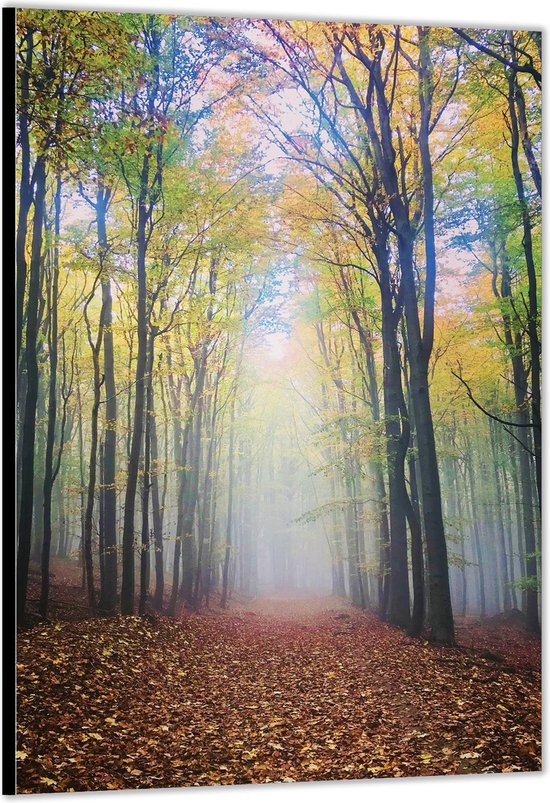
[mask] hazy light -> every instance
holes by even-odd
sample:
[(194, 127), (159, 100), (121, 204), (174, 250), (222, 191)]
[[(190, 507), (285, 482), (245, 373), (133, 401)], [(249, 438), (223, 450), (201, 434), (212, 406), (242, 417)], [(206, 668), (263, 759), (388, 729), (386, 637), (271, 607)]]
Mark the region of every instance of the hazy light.
[(273, 361), (280, 362), (288, 355), (288, 351), (289, 337), (287, 333), (279, 332), (274, 332), (266, 335), (264, 339), (263, 350), (267, 358)]

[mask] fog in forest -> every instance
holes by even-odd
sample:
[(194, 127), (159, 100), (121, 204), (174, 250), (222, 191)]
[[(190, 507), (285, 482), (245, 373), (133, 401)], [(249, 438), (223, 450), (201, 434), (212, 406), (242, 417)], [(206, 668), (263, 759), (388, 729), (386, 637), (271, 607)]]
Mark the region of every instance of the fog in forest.
[[(453, 643), (453, 615), (488, 615), (519, 608), (538, 630), (540, 554), (540, 347), (538, 308), (540, 256), (537, 71), (532, 65), (504, 74), (467, 33), (419, 27), (412, 44), (401, 41), (399, 29), (341, 27), (330, 42), (324, 22), (292, 26), (231, 20), (209, 25), (178, 17), (82, 14), (79, 31), (66, 30), (64, 13), (20, 13), (18, 234), (19, 524), (18, 607), (23, 616), (29, 572), (41, 575), (38, 610), (46, 616), (50, 602), (49, 563), (54, 557), (73, 562), (94, 612), (199, 609), (217, 599), (224, 609), (233, 595), (333, 594), (418, 634), (426, 622), (435, 641)], [(479, 95), (473, 67), (465, 69), (465, 53), (516, 95), (513, 102), (487, 79)], [(105, 44), (121, 56), (119, 74), (105, 73)], [(90, 36), (98, 42), (86, 76), (79, 65)], [(399, 66), (391, 93), (382, 86), (394, 61)], [(512, 125), (512, 153), (498, 131)], [(496, 179), (487, 155), (500, 159), (501, 175)], [(536, 35), (522, 33), (532, 50), (538, 47)], [(39, 101), (50, 92), (53, 106)]]

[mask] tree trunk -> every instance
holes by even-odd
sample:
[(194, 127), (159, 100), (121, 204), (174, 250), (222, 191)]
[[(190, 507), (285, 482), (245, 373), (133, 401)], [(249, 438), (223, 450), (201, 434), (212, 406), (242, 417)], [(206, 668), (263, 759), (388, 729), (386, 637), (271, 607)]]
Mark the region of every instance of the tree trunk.
[(383, 378), (385, 426), (388, 473), (390, 520), (390, 557), (389, 622), (400, 627), (408, 628), (410, 624), (410, 604), (406, 524), (406, 490), (404, 472), (404, 462), (408, 444), (407, 421), (401, 416), (404, 409), (400, 361), (397, 340), (398, 315), (393, 309), (390, 273), (386, 255), (378, 254), (377, 262), (380, 270), (380, 285), (382, 309), (382, 335), (384, 371)]
[(475, 504), (475, 483), (472, 465), (471, 447), (468, 441), (467, 444), (468, 457), (466, 459), (466, 469), (469, 480), (470, 504), (474, 537), (474, 545), (478, 569), (479, 591), (480, 614), (483, 619), (486, 614), (486, 604), (485, 581), (484, 564), (481, 545), (481, 539), (478, 518), (478, 511)]
[(410, 495), (407, 490), (403, 476), (402, 480), (404, 487), (402, 492), (411, 540), (411, 559), (413, 594), (413, 607), (410, 624), (407, 632), (412, 636), (419, 636), (424, 625), (425, 607), (425, 593), (424, 554), (416, 469), (416, 462), (414, 454), (414, 416), (411, 416), (412, 408), (410, 385), (406, 363), (408, 358), (408, 344), (405, 323), (401, 320), (405, 357), (403, 369), (403, 375), (407, 397), (406, 405), (402, 390), (401, 395), (402, 420), (408, 422), (403, 436), (409, 442), (408, 461), (410, 489)]
[(49, 310), (50, 319), (48, 345), (49, 349), (49, 369), (48, 414), (43, 490), (43, 539), (41, 561), (41, 589), (39, 609), (42, 617), (47, 618), (49, 591), (49, 579), (52, 532), (52, 495), (55, 478), (54, 471), (54, 452), (57, 416), (57, 387), (58, 341), (59, 265), (59, 246), (62, 182), (57, 175), (54, 202), (54, 233), (53, 256), (51, 263), (51, 287), (47, 289), (50, 296)]
[(86, 507), (84, 523), (84, 558), (86, 569), (86, 576), (89, 608), (93, 614), (96, 609), (96, 596), (94, 583), (93, 568), (92, 540), (93, 534), (93, 517), (96, 487), (98, 449), (98, 422), (101, 399), (101, 389), (104, 379), (100, 372), (100, 351), (102, 343), (104, 323), (104, 310), (102, 302), (97, 335), (94, 343), (87, 313), (87, 306), (95, 294), (95, 285), (85, 305), (85, 317), (88, 334), (88, 341), (92, 352), (93, 370), (93, 401), (90, 422), (90, 445), (89, 472)]
[(27, 376), (27, 386), (23, 424), (22, 447), (21, 497), (18, 534), (17, 581), (17, 612), (18, 622), (22, 624), (26, 604), (33, 510), (34, 455), (36, 424), (36, 411), (39, 377), (37, 357), (38, 318), (39, 300), (46, 180), (46, 171), (44, 157), (38, 156), (34, 171), (35, 181), (34, 215), (27, 304), (27, 314), (25, 348)]
[(540, 358), (541, 346), (538, 331), (539, 322), (537, 288), (537, 279), (532, 238), (529, 208), (525, 193), (519, 160), (519, 130), (515, 103), (517, 88), (517, 77), (515, 71), (510, 71), (508, 77), (508, 99), (511, 139), (510, 146), (513, 172), (517, 196), (520, 208), (523, 232), (522, 243), (526, 261), (528, 284), (528, 314), (527, 325), (531, 362), (531, 419), (532, 423), (539, 511), (542, 505), (542, 450), (541, 413), (541, 392), (540, 388), (541, 368)]
[(149, 586), (150, 564), (149, 504), (149, 500), (151, 484), (151, 421), (153, 413), (152, 407), (153, 383), (154, 345), (158, 327), (150, 326), (149, 345), (146, 372), (146, 412), (145, 435), (145, 449), (143, 471), (142, 502), (142, 522), (140, 568), (140, 583), (139, 614), (144, 616)]
[(82, 400), (80, 386), (80, 373), (77, 365), (76, 369), (77, 377), (78, 424), (79, 459), (80, 501), (80, 558), (82, 571), (81, 578), (81, 588), (84, 589), (86, 581), (86, 574), (84, 554), (85, 528), (85, 489), (84, 466), (84, 448), (83, 425)]
[(235, 421), (236, 395), (236, 387), (233, 394), (230, 423), (228, 464), (228, 492), (226, 533), (222, 579), (222, 589), (220, 605), (222, 609), (226, 609), (229, 590), (229, 570), (231, 558), (232, 546), (232, 530), (233, 508), (234, 482)]
[[(416, 474), (415, 458), (411, 450), (408, 461), (409, 469), (409, 478), (411, 490), (410, 499), (407, 493), (407, 517), (411, 538), (411, 557), (413, 588), (413, 608), (408, 633), (414, 637), (421, 634), (424, 622), (424, 609), (425, 605), (424, 592), (425, 585), (424, 570), (424, 556)], [(413, 443), (410, 448), (415, 448)]]
[[(117, 552), (116, 455), (117, 427), (117, 402), (115, 374), (111, 281), (108, 273), (104, 273), (101, 279), (103, 312), (104, 316), (103, 347), (103, 365), (105, 381), (105, 424), (103, 458), (104, 466), (103, 498), (104, 504), (104, 584), (99, 607), (103, 615), (114, 615), (117, 606), (118, 558)], [(98, 243), (102, 260), (106, 261), (109, 248), (106, 230), (106, 212), (111, 192), (100, 185), (97, 197), (96, 212)]]
[(521, 138), (523, 149), (536, 190), (540, 198), (542, 198), (542, 179), (541, 174), (534, 152), (528, 128), (524, 94), (516, 76), (515, 83), (515, 98), (517, 109), (517, 114), (519, 131)]
[(153, 215), (155, 204), (162, 192), (162, 143), (158, 139), (158, 111), (156, 104), (160, 89), (160, 71), (159, 58), (161, 39), (157, 18), (152, 14), (148, 19), (144, 42), (146, 50), (152, 61), (150, 79), (151, 83), (147, 88), (146, 118), (149, 125), (140, 173), (137, 212), (137, 330), (138, 344), (135, 377), (135, 391), (133, 425), (128, 466), (124, 511), (122, 546), (121, 614), (132, 614), (134, 609), (135, 575), (135, 504), (144, 428), (145, 382), (147, 355), (147, 279), (146, 262), (147, 248), (154, 226)]
[(456, 499), (456, 504), (459, 526), (459, 535), (461, 547), (461, 557), (462, 561), (461, 574), (462, 583), (461, 584), (461, 603), (460, 610), (463, 617), (466, 615), (468, 601), (467, 596), (467, 583), (466, 564), (465, 539), (463, 517), (463, 509), (462, 494), (459, 485), (459, 469), (458, 464), (455, 460), (454, 483), (453, 482)]
[[(164, 600), (164, 562), (163, 535), (164, 503), (160, 500), (159, 477), (159, 455), (157, 429), (155, 414), (154, 392), (152, 392), (150, 402), (150, 430), (151, 452), (152, 476), (151, 480), (152, 486), (152, 506), (155, 578), (155, 592), (153, 602), (155, 610), (162, 611)], [(166, 485), (167, 473), (167, 458), (164, 467), (164, 480)], [(159, 372), (161, 391), (163, 393), (162, 377)], [(167, 414), (166, 406), (164, 402), (164, 416), (166, 421)]]
[(100, 601), (104, 595), (105, 587), (105, 528), (104, 515), (105, 511), (104, 496), (104, 445), (100, 440), (98, 449), (99, 461), (99, 509), (98, 532), (99, 564), (99, 574), (100, 580), (99, 597)]
[(492, 457), (494, 476), (494, 484), (496, 508), (497, 549), (502, 585), (503, 610), (506, 611), (511, 608), (510, 584), (506, 551), (506, 544), (504, 522), (502, 513), (504, 502), (501, 486), (501, 479), (499, 469), (499, 456), (497, 451), (495, 427), (496, 423), (489, 419), (489, 425)]
[[(401, 275), (401, 290), (403, 297), (409, 345), (411, 394), (416, 429), (422, 493), (424, 528), (426, 539), (429, 582), (430, 638), (439, 643), (454, 644), (454, 627), (448, 575), (448, 562), (441, 503), (439, 476), (428, 385), (428, 364), (433, 338), (433, 314), (435, 279), (435, 249), (431, 240), (433, 232), (433, 191), (427, 126), (431, 102), (429, 76), (420, 76), (421, 128), (419, 135), (424, 201), (424, 218), (426, 249), (426, 277), (424, 297), (424, 339), (420, 329), (413, 248), (416, 232), (409, 219), (408, 198), (403, 196), (396, 168), (396, 153), (392, 141), (391, 112), (385, 89), (380, 59), (381, 51), (372, 59), (363, 59), (371, 74), (368, 100), (360, 109), (364, 117), (372, 144), (373, 155), (381, 177), (395, 224)], [(373, 113), (373, 92), (376, 96), (377, 122)], [(430, 65), (425, 62), (420, 67), (427, 73)]]
[[(388, 608), (390, 588), (388, 580), (390, 565), (390, 531), (388, 523), (385, 482), (381, 463), (376, 460), (373, 466), (375, 488), (378, 501), (379, 531), (379, 564), (378, 605), (380, 618), (384, 619)], [(366, 331), (357, 310), (352, 304), (350, 311), (359, 335), (365, 358), (366, 382), (371, 409), (373, 422), (379, 423), (381, 419), (374, 355), (370, 333)], [(379, 232), (376, 253), (379, 271), (381, 275), (385, 272), (385, 276), (381, 280), (381, 288), (384, 281), (389, 281), (389, 267), (387, 261), (387, 232)], [(344, 272), (341, 267), (340, 276), (348, 294), (350, 288)], [(391, 300), (390, 298), (390, 308), (386, 307), (385, 311), (392, 319)], [(388, 328), (386, 335), (390, 334)]]
[(210, 519), (208, 557), (208, 562), (206, 576), (206, 585), (204, 593), (206, 607), (209, 606), (210, 597), (214, 568), (213, 560), (214, 550), (214, 543), (216, 531), (217, 517), (217, 506), (219, 493), (218, 490), (218, 485), (221, 457), (221, 445), (222, 439), (221, 434), (220, 435), (215, 462), (214, 478), (212, 486), (212, 497)]
[(17, 298), (17, 345), (16, 358), (18, 366), (22, 343), (24, 320), (24, 305), (27, 275), (26, 245), (28, 228), (28, 218), (33, 199), (32, 192), (30, 166), (31, 151), (30, 151), (28, 106), (29, 100), (29, 76), (32, 69), (33, 47), (33, 31), (28, 31), (24, 38), (26, 46), (25, 63), (20, 74), (20, 100), (18, 120), (19, 143), (21, 154), (21, 169), (19, 191), (19, 204), (16, 240)]
[[(513, 520), (511, 499), (507, 468), (509, 457), (506, 452), (503, 441), (501, 428), (495, 426), (495, 433), (499, 454), (502, 462), (501, 481), (501, 486), (503, 490), (504, 508), (504, 513), (503, 517), (505, 522), (509, 573), (510, 585), (511, 604), (513, 608), (518, 608), (516, 590), (515, 563), (515, 559), (513, 539)], [(521, 540), (521, 537), (518, 533), (518, 544)]]
[[(525, 611), (529, 628), (534, 632), (539, 632), (540, 626), (538, 611), (538, 575), (536, 557), (536, 541), (533, 517), (533, 492), (531, 478), (529, 428), (530, 421), (527, 408), (528, 400), (528, 385), (526, 371), (523, 362), (521, 344), (521, 332), (518, 327), (513, 333), (512, 319), (505, 307), (502, 313), (504, 339), (509, 352), (512, 369), (514, 393), (516, 408), (517, 432), (515, 436), (521, 445), (519, 449), (519, 471), (521, 494), (522, 525), (524, 541), (525, 567), (527, 587), (525, 591)], [(503, 249), (501, 259), (501, 286), (500, 294), (503, 300), (512, 299), (511, 282), (506, 252)]]
[(200, 444), (202, 430), (203, 396), (206, 367), (206, 357), (202, 365), (197, 366), (197, 377), (195, 390), (193, 396), (192, 438), (190, 444), (190, 470), (184, 498), (184, 508), (182, 554), (183, 565), (182, 570), (182, 595), (188, 605), (193, 606), (193, 585), (196, 557), (194, 529), (196, 507), (197, 503), (201, 453)]
[(197, 563), (193, 596), (193, 606), (196, 610), (200, 604), (202, 592), (204, 549), (207, 538), (210, 532), (210, 513), (212, 490), (212, 472), (214, 455), (216, 443), (216, 425), (218, 409), (218, 398), (220, 374), (216, 375), (214, 394), (212, 400), (210, 422), (210, 433), (206, 464), (204, 474), (202, 514), (199, 529)]
[[(346, 593), (344, 563), (342, 552), (342, 547), (341, 538), (339, 532), (339, 525), (337, 512), (334, 510), (332, 514), (333, 546), (334, 557), (333, 560), (333, 593), (345, 599)], [(330, 498), (336, 499), (336, 487), (333, 464), (332, 449), (328, 450), (327, 460), (330, 467), (329, 482)]]
[(147, 283), (146, 274), (147, 226), (150, 214), (147, 205), (150, 154), (148, 150), (144, 156), (140, 179), (140, 192), (138, 208), (137, 251), (137, 275), (138, 283), (137, 316), (138, 346), (135, 377), (135, 392), (133, 426), (128, 467), (124, 511), (122, 546), (122, 569), (121, 614), (133, 614), (134, 606), (135, 566), (135, 502), (142, 445), (145, 391), (144, 383), (146, 370), (147, 350), (147, 324), (146, 303)]
[[(33, 525), (31, 541), (31, 562), (40, 564), (42, 550), (44, 529), (43, 498), (44, 491), (43, 472), (36, 470), (33, 485)], [(39, 380), (37, 397), (36, 414), (37, 426), (35, 436), (35, 466), (45, 466), (46, 434), (39, 422), (47, 420), (46, 403), (44, 396), (44, 385), (41, 368), (39, 364)]]
[(176, 536), (171, 594), (167, 611), (168, 615), (174, 616), (176, 612), (179, 584), (179, 578), (182, 548), (182, 540), (184, 533), (184, 509), (186, 490), (189, 478), (186, 468), (192, 424), (192, 418), (188, 416), (182, 436), (181, 427), (178, 419), (174, 417), (174, 447), (176, 463), (180, 470), (180, 477), (177, 501), (177, 515)]

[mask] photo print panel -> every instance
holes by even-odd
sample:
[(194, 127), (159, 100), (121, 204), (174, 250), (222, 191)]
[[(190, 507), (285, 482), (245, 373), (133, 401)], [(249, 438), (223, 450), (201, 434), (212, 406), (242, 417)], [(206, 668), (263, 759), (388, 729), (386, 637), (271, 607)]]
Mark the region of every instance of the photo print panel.
[(17, 793), (35, 793), (277, 783), (539, 771), (541, 763), (540, 573), (541, 569), (541, 33), (532, 30), (198, 16), (175, 14), (21, 8), (4, 17), (17, 96), (4, 107), (15, 119), (15, 198), (8, 187), (14, 216), (17, 402), (13, 431), (17, 440), (16, 647)]

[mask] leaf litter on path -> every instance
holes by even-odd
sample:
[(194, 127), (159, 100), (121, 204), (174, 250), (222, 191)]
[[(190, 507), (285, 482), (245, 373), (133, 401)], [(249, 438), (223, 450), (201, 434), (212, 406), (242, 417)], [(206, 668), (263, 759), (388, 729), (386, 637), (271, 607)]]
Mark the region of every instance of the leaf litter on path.
[(262, 602), (218, 615), (208, 612), (186, 615), (181, 619), (126, 617), (42, 624), (18, 635), (18, 792), (43, 792), (233, 784), (540, 770), (541, 746), (540, 642), (524, 633), (499, 643), (502, 661), (483, 657), (489, 637), (469, 626), (459, 648), (443, 648), (412, 639), (366, 612), (360, 612), (333, 599)]

